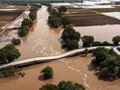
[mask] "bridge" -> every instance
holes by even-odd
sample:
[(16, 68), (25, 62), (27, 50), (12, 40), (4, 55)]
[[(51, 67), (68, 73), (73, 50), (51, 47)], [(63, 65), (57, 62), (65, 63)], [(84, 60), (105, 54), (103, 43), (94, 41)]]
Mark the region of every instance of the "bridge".
[(73, 50), (59, 55), (55, 56), (43, 57), (39, 57), (28, 59), (18, 61), (14, 61), (10, 63), (1, 65), (0, 68), (0, 69), (5, 67), (12, 66), (21, 67), (31, 65), (38, 63), (43, 63), (55, 60), (67, 57), (79, 54), (83, 52), (84, 52), (85, 49), (86, 49), (90, 50), (88, 51), (96, 49), (99, 47), (103, 47), (107, 49), (109, 49), (113, 48), (114, 52), (119, 55), (120, 55), (120, 52), (116, 49), (119, 48), (120, 48), (120, 46), (97, 46), (95, 47), (91, 47), (85, 48)]

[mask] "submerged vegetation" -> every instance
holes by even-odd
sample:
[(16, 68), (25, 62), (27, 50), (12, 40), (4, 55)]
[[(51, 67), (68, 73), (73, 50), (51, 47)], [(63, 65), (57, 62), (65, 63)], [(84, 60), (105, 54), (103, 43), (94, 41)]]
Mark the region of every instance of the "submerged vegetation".
[(113, 50), (114, 49), (109, 50), (104, 48), (99, 48), (95, 50), (94, 53), (95, 59), (92, 61), (95, 65), (97, 69), (99, 67), (100, 68), (97, 73), (98, 77), (104, 79), (115, 79), (120, 78), (120, 56), (116, 54)]
[(40, 5), (33, 5), (32, 7), (31, 5), (29, 16), (30, 17), (26, 18), (22, 21), (21, 28), (18, 32), (18, 35), (21, 37), (23, 37), (27, 35), (30, 27), (33, 25), (34, 20), (36, 20), (37, 16), (37, 10), (42, 6)]
[(20, 57), (21, 54), (20, 54), (19, 50), (15, 48), (13, 44), (9, 44), (7, 45), (1, 49), (0, 50), (0, 64), (10, 63), (11, 62)]
[(65, 27), (65, 26), (69, 24), (69, 22), (65, 16), (63, 16), (67, 9), (66, 7), (61, 6), (61, 7), (57, 9), (58, 8), (53, 8), (51, 4), (48, 5), (48, 10), (50, 14), (50, 16), (48, 18), (48, 24), (53, 28), (57, 28), (62, 25)]
[(73, 81), (61, 81), (58, 85), (48, 84), (45, 85), (40, 88), (39, 90), (85, 90), (85, 88), (82, 84), (71, 82)]
[(61, 41), (62, 47), (63, 48), (69, 50), (75, 49), (79, 48), (79, 44), (78, 43), (81, 37), (80, 33), (75, 31), (75, 29), (72, 29), (74, 28), (70, 25), (69, 25), (65, 27), (61, 37), (62, 39), (62, 43)]
[(53, 77), (53, 72), (54, 74), (52, 67), (48, 66), (46, 67), (40, 72), (43, 73), (44, 78), (45, 80)]

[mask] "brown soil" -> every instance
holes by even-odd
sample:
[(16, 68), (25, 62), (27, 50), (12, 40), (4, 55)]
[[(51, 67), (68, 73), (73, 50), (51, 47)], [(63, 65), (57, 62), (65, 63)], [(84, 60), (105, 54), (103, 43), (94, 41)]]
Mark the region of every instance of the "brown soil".
[(74, 16), (69, 16), (68, 19), (73, 25), (78, 26), (86, 26), (99, 25), (113, 24), (120, 24), (120, 20), (106, 16), (102, 15), (95, 15), (93, 16), (81, 16), (83, 17), (79, 16), (73, 17)]

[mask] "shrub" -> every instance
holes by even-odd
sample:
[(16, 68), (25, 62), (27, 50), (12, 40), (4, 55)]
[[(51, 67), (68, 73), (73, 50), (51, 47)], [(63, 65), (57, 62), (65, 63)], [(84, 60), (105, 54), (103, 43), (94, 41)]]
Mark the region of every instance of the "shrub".
[(15, 45), (19, 45), (21, 43), (20, 40), (21, 39), (17, 39), (13, 38), (12, 41), (13, 44)]

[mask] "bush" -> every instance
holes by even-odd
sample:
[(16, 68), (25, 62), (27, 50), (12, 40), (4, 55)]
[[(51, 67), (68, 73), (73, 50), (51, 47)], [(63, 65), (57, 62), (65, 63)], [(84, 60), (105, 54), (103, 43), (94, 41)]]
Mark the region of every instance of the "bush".
[(15, 76), (15, 75), (17, 71), (17, 69), (12, 66), (8, 66), (10, 67), (7, 67), (0, 69), (0, 77), (2, 78), (11, 77)]
[(21, 37), (23, 37), (27, 35), (28, 33), (28, 29), (24, 27), (22, 28), (18, 31), (18, 35)]
[(22, 22), (22, 27), (28, 27), (32, 26), (33, 23), (31, 19), (29, 18), (25, 18)]
[(40, 72), (43, 73), (44, 77), (44, 79), (48, 79), (53, 77), (53, 71), (51, 67), (49, 66), (46, 67)]
[(85, 88), (82, 84), (71, 82), (73, 81), (61, 81), (58, 85), (48, 84), (45, 85), (40, 88), (39, 90), (85, 90)]
[(15, 45), (19, 45), (21, 43), (20, 40), (21, 39), (17, 39), (13, 38), (12, 41), (13, 44)]
[(94, 41), (96, 42), (93, 42), (92, 46), (102, 46), (103, 44), (103, 43), (99, 41)]
[(21, 54), (20, 54), (19, 50), (15, 48), (13, 44), (9, 44), (7, 45), (1, 49), (0, 50), (0, 64), (3, 64), (11, 62), (14, 60), (19, 58)]

